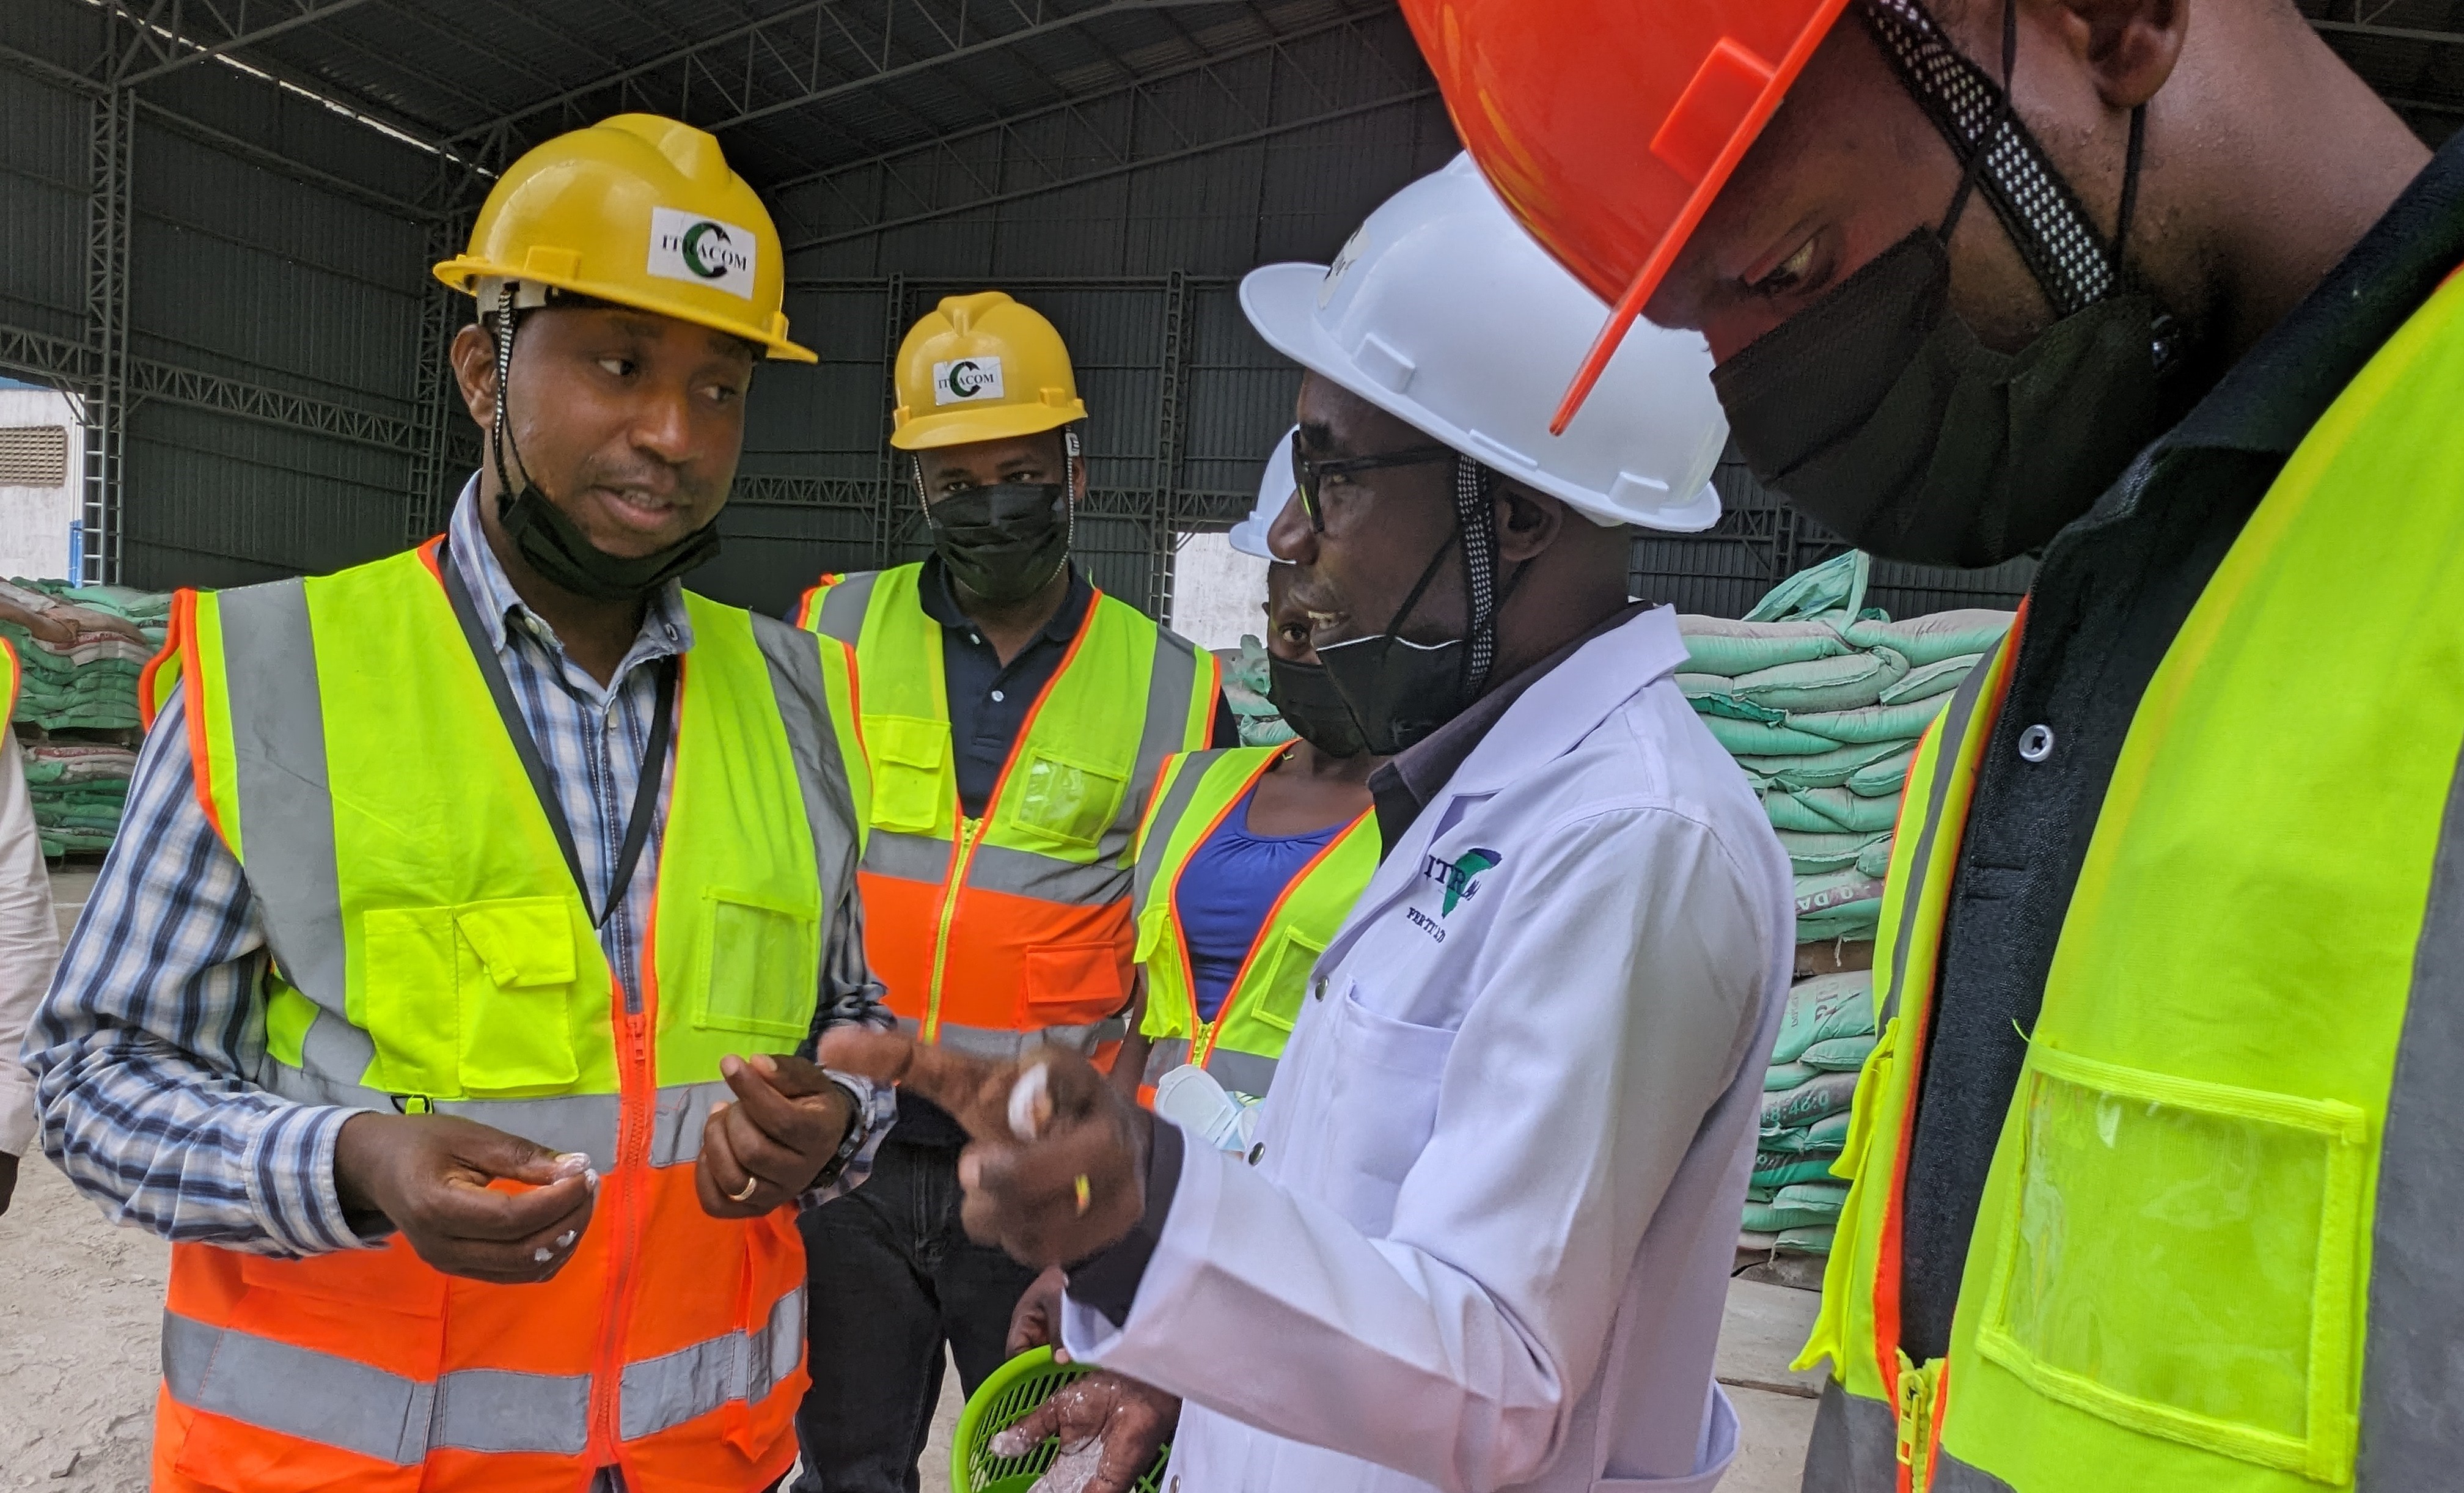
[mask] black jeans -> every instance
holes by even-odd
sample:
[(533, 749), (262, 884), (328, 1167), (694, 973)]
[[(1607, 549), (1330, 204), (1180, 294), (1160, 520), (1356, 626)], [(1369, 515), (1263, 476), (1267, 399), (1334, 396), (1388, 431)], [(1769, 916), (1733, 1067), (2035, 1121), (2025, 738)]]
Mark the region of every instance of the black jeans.
[(813, 1384), (796, 1417), (803, 1465), (792, 1493), (918, 1493), (918, 1470), (942, 1382), (945, 1341), (969, 1394), (1002, 1363), (1010, 1314), (1037, 1273), (996, 1249), (969, 1242), (960, 1224), (956, 1147), (902, 1145), (893, 1134), (883, 1143), (869, 1179), (851, 1194), (804, 1214), (800, 1221), (808, 1253), (808, 1366)]

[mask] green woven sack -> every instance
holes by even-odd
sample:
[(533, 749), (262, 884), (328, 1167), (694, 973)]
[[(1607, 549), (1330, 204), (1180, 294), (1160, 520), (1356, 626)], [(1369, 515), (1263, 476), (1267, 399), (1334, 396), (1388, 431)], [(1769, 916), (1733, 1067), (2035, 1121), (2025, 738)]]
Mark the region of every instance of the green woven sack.
[(1754, 1186), (1774, 1189), (1800, 1182), (1820, 1180), (1831, 1176), (1830, 1169), (1837, 1153), (1810, 1156), (1780, 1153), (1758, 1152), (1749, 1179)]
[(1894, 799), (1860, 797), (1843, 787), (1787, 790), (1775, 784), (1762, 796), (1766, 814), (1774, 828), (1816, 832), (1879, 833), (1894, 829), (1899, 805)]
[(1750, 772), (1766, 777), (1772, 784), (1791, 790), (1851, 786), (1861, 774), (1895, 757), (1900, 758), (1900, 773), (1903, 779), (1909, 747), (1895, 742), (1841, 745), (1827, 752), (1807, 756), (1746, 756), (1738, 759)]
[(1785, 1254), (1828, 1255), (1833, 1249), (1835, 1229), (1832, 1225), (1792, 1227), (1781, 1231), (1776, 1236), (1774, 1247), (1777, 1252)]
[(1772, 1062), (1794, 1063), (1814, 1044), (1844, 1037), (1871, 1037), (1876, 1029), (1873, 1008), (1873, 974), (1870, 970), (1821, 975), (1794, 983), (1788, 993), (1775, 1040)]
[(1780, 1132), (1806, 1128), (1819, 1120), (1849, 1110), (1857, 1085), (1855, 1073), (1822, 1073), (1793, 1088), (1764, 1095), (1761, 1108), (1761, 1133), (1765, 1140)]
[(1771, 1200), (1777, 1205), (1821, 1215), (1828, 1219), (1836, 1219), (1844, 1206), (1850, 1188), (1846, 1181), (1825, 1181), (1793, 1184), (1778, 1189)]
[(1757, 1149), (1770, 1154), (1829, 1155), (1837, 1153), (1844, 1145), (1853, 1115), (1853, 1102), (1851, 1108), (1834, 1112), (1810, 1125), (1758, 1134)]
[(1792, 730), (1822, 736), (1836, 743), (1913, 741), (1920, 737), (1947, 702), (1937, 697), (1893, 705), (1876, 705), (1837, 712), (1792, 712), (1787, 718)]
[(1763, 1083), (1763, 1091), (1771, 1092), (1792, 1088), (1815, 1077), (1819, 1070), (1802, 1063), (1791, 1062), (1772, 1065), (1767, 1067)]
[(1863, 874), (1879, 879), (1886, 878), (1895, 835), (1886, 833), (1872, 838), (1859, 853), (1855, 865), (1857, 869)]
[(1828, 624), (1810, 622), (1755, 623), (1689, 615), (1678, 617), (1679, 629), (1688, 648), (1687, 673), (1732, 678), (1780, 665), (1845, 654), (1852, 649)]
[(1773, 1234), (1790, 1228), (1822, 1226), (1836, 1219), (1836, 1212), (1828, 1215), (1815, 1211), (1786, 1207), (1771, 1203), (1757, 1203), (1749, 1201), (1742, 1211), (1741, 1227), (1748, 1232)]
[(1915, 748), (1912, 743), (1895, 750), (1887, 746), (1879, 749), (1885, 754), (1859, 767), (1846, 778), (1844, 784), (1852, 794), (1867, 798), (1898, 798), (1902, 792), (1912, 761)]
[(1904, 655), (1912, 666), (1929, 665), (1959, 656), (1989, 651), (1999, 646), (2011, 624), (2013, 613), (1985, 609), (1962, 609), (1925, 615), (1898, 622), (1860, 619), (1841, 628), (1848, 642), (1859, 648), (1888, 647)]
[(1717, 714), (1702, 714), (1702, 701), (1696, 701), (1698, 714), (1719, 744), (1733, 756), (1809, 756), (1835, 750), (1839, 744), (1827, 738), (1782, 725), (1732, 718)]
[(1985, 656), (1980, 653), (1961, 655), (1925, 666), (1913, 666), (1905, 677), (1881, 692), (1881, 703), (1886, 706), (1924, 700), (1954, 691), (1969, 671)]
[(1797, 1061), (1799, 1065), (1822, 1071), (1859, 1071), (1880, 1039), (1875, 1035), (1860, 1035), (1829, 1039), (1810, 1045)]
[(1873, 846), (1881, 845), (1886, 856), (1890, 836), (1841, 832), (1813, 832), (1789, 830), (1776, 832), (1778, 839), (1789, 857), (1794, 876), (1810, 876), (1859, 867)]
[(1841, 941), (1859, 942), (1871, 941), (1878, 936), (1881, 905), (1881, 898), (1876, 898), (1848, 904), (1821, 913), (1800, 916), (1797, 921), (1796, 943), (1809, 944)]
[(1793, 712), (1827, 712), (1876, 705), (1883, 691), (1900, 681), (1909, 671), (1906, 660), (1894, 650), (1884, 648), (1804, 662), (1784, 664), (1732, 679), (1729, 693), (1742, 700)]

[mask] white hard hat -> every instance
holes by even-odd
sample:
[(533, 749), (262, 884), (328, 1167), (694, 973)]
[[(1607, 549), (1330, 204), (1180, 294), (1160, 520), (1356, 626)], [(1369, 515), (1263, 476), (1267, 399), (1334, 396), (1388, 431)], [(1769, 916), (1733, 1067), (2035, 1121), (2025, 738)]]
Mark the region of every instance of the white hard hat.
[(1568, 368), (1583, 361), (1607, 309), (1520, 228), (1464, 153), (1443, 169), (1410, 185), (1374, 211), (1328, 267), (1286, 263), (1259, 268), (1241, 282), (1242, 305), (1260, 335), (1278, 351), (1448, 446), (1531, 488), (1557, 496), (1596, 523), (1688, 532), (1706, 529), (1719, 518), (1720, 501), (1707, 483), (1728, 431), (1710, 381), (1712, 359), (1701, 335), (1637, 324), (1562, 438), (1548, 433)]
[(1293, 450), (1298, 431), (1296, 426), (1282, 436), (1263, 470), (1256, 504), (1247, 517), (1228, 531), (1229, 544), (1236, 552), (1269, 560), (1275, 560), (1267, 545), (1267, 533), (1277, 516), (1289, 501), (1296, 488), (1293, 468)]

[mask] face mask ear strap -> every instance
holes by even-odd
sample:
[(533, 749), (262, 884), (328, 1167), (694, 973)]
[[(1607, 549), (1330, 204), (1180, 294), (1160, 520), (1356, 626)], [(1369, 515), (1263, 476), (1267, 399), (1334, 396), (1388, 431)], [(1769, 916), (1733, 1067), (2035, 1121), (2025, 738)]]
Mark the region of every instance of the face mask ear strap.
[[(526, 464), (520, 463), (517, 446), (509, 429), (508, 402), (512, 352), (519, 313), (515, 304), (515, 282), (509, 278), (499, 283), (495, 310), (496, 325), (494, 338), (495, 381), (494, 416), (491, 431), (491, 449), (499, 480), (501, 505), (510, 505), (528, 485)], [(513, 450), (514, 465), (521, 465), (525, 477), (519, 489), (515, 485), (506, 455), (509, 446)]]
[(1496, 587), (1497, 546), (1489, 471), (1478, 461), (1459, 454), (1455, 461), (1454, 489), (1457, 527), (1463, 540), (1467, 623), (1463, 681), (1466, 697), (1477, 693), (1485, 681), (1493, 658), (1496, 611), (1499, 600)]

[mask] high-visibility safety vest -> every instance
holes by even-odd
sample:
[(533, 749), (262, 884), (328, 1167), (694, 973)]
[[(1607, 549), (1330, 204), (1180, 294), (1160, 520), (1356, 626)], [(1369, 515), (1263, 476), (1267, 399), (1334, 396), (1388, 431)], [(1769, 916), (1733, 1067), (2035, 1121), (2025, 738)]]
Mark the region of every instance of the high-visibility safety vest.
[(789, 627), (687, 594), (693, 642), (680, 668), (668, 800), (638, 990), (619, 981), (445, 589), (433, 542), (337, 575), (180, 598), (174, 642), (201, 805), (247, 872), (270, 944), (262, 1087), (297, 1102), (461, 1114), (562, 1152), (584, 1152), (604, 1175), (590, 1225), (552, 1282), (507, 1287), (448, 1277), (424, 1263), (398, 1236), (382, 1248), (287, 1260), (185, 1242), (172, 1251), (153, 1475), (157, 1493), (576, 1493), (586, 1466), (619, 1464), (627, 1489), (756, 1490), (793, 1461), (792, 1413), (803, 1391), (804, 1254), (787, 1211), (748, 1221), (711, 1219), (696, 1200), (693, 1167), (727, 1054), (789, 1050), (809, 1032), (828, 911), (843, 896), (855, 836), (832, 722), (849, 699), (845, 651)]
[(1146, 976), (1147, 1004), (1141, 1031), (1153, 1040), (1144, 1078), (1150, 1087), (1174, 1068), (1192, 1063), (1213, 1073), (1226, 1089), (1263, 1097), (1297, 1017), (1309, 973), (1376, 870), (1380, 845), (1374, 814), (1365, 812), (1341, 828), (1284, 887), (1272, 904), (1212, 1022), (1199, 1020), (1193, 968), (1185, 932), (1175, 911), (1175, 895), (1188, 863), (1286, 749), (1280, 746), (1214, 749), (1173, 757), (1164, 767), (1140, 835), (1133, 889), (1138, 961)]
[[(1950, 882), (1983, 756), (2027, 618), (1953, 698), (1914, 757), (1875, 950), (1880, 1040), (1863, 1073), (1839, 1174), (1853, 1176), (1816, 1326), (1800, 1363), (1833, 1363), (1804, 1486), (1812, 1493), (2233, 1488), (2238, 1493), (2431, 1485), (2372, 1466), (2455, 1441), (2461, 1394), (2453, 1344), (2464, 1294), (2451, 1215), (2416, 1194), (2453, 1163), (2455, 1065), (2464, 1056), (2464, 637), (2451, 621), (2464, 559), (2464, 280), (2452, 279), (2386, 343), (2304, 437), (2203, 591), (2145, 692), (2116, 765), (2068, 911), (1967, 1255), (1947, 1358), (1914, 1363), (1900, 1350), (1902, 1206)], [(2382, 1170), (2412, 1181), (2383, 1192)]]
[(22, 682), (22, 667), (12, 644), (7, 638), (0, 638), (0, 729), (5, 729), (12, 717), (14, 706)]
[(1216, 659), (1098, 590), (1061, 663), (1027, 714), (980, 819), (961, 817), (944, 673), (942, 626), (919, 604), (920, 563), (879, 571), (826, 577), (803, 598), (799, 623), (853, 648), (859, 709), (841, 728), (844, 755), (868, 764), (869, 822), (859, 874), (867, 918), (867, 955), (894, 1013), (927, 1041), (1001, 1059), (1043, 1042), (1089, 1052), (1124, 1035), (1134, 945), (1130, 913), (1131, 846), (1149, 787), (1167, 756), (1205, 745), (1220, 688)]

